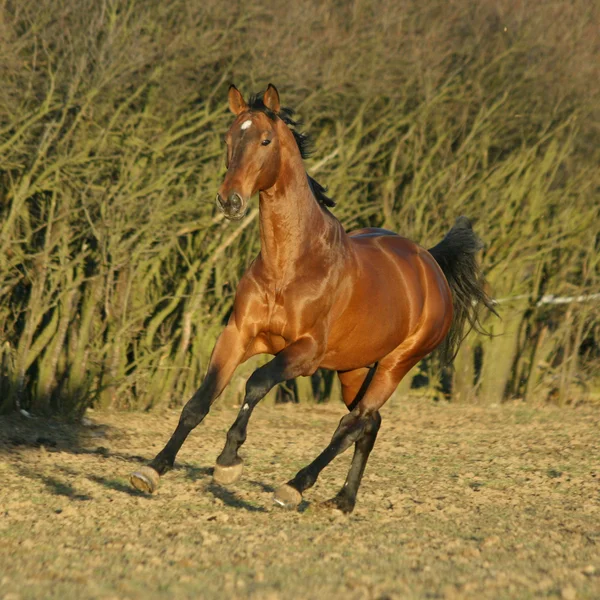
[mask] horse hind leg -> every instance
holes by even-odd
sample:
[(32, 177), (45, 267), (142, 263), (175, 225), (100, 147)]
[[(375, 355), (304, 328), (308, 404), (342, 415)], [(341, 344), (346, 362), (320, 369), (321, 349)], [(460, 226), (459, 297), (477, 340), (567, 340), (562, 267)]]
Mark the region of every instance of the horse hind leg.
[[(393, 393), (402, 379), (421, 357), (414, 354), (401, 352), (404, 348), (399, 348), (379, 363), (366, 390), (362, 386), (363, 380), (359, 387), (362, 396), (358, 402), (353, 401), (349, 403), (345, 394), (344, 399), (351, 412), (342, 418), (329, 444), (313, 462), (298, 472), (294, 478), (276, 490), (274, 497), (275, 503), (286, 508), (294, 508), (302, 501), (302, 493), (314, 485), (320, 473), (337, 455), (342, 453), (353, 444), (357, 444), (345, 487), (347, 491), (343, 490), (328, 504), (349, 513), (354, 507), (356, 496), (369, 455), (373, 447), (381, 421), (378, 411)], [(368, 369), (364, 368), (366, 378)]]
[(275, 503), (283, 507), (290, 508), (296, 507), (302, 499), (302, 493), (314, 485), (321, 471), (337, 456), (355, 444), (355, 452), (344, 488), (329, 504), (349, 513), (354, 507), (356, 496), (369, 454), (374, 444), (381, 420), (377, 410), (365, 410), (363, 403), (370, 395), (373, 387), (378, 396), (384, 395), (380, 407), (394, 390), (397, 385), (375, 366), (338, 374), (342, 385), (343, 400), (351, 412), (342, 418), (329, 444), (313, 462), (299, 471), (293, 479), (276, 490), (274, 497)]
[(371, 419), (365, 428), (363, 435), (355, 443), (355, 449), (351, 465), (345, 482), (342, 488), (334, 498), (323, 503), (324, 507), (334, 508), (346, 513), (351, 513), (354, 508), (358, 491), (370, 453), (374, 446), (381, 423), (381, 417), (378, 410), (371, 415)]
[[(323, 503), (324, 507), (337, 509), (349, 514), (354, 508), (358, 491), (369, 455), (374, 445), (381, 422), (381, 415), (376, 411), (365, 428), (363, 436), (356, 442), (352, 462), (344, 485), (335, 497)], [(338, 373), (342, 389), (342, 397), (349, 410), (353, 410), (365, 394), (372, 380), (378, 365), (374, 364), (370, 369), (366, 367), (348, 372), (342, 372)]]
[(330, 443), (313, 462), (298, 472), (294, 478), (281, 486), (274, 493), (274, 503), (285, 508), (295, 508), (300, 504), (303, 492), (310, 488), (315, 484), (319, 474), (336, 456), (346, 450), (362, 436), (371, 415), (362, 415), (358, 408), (342, 417)]

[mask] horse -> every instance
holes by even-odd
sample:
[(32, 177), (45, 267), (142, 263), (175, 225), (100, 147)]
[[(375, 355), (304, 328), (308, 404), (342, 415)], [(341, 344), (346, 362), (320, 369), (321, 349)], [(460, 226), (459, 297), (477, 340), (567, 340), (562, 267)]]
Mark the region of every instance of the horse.
[(480, 310), (484, 307), (495, 312), (475, 255), (483, 247), (466, 217), (459, 217), (444, 239), (429, 251), (392, 231), (369, 227), (347, 233), (329, 209), (334, 205), (325, 188), (308, 175), (302, 159), (306, 157), (308, 138), (297, 130), (292, 110), (281, 106), (278, 91), (271, 83), (263, 94), (253, 95), (247, 103), (235, 85), (229, 88), (228, 101), (234, 120), (226, 135), (226, 174), (217, 194), (216, 205), (227, 219), (238, 220), (245, 216), (250, 199), (258, 192), (261, 250), (238, 283), (232, 313), (216, 342), (202, 384), (185, 405), (174, 433), (155, 459), (130, 475), (131, 484), (139, 491), (152, 494), (158, 487), (160, 476), (173, 466), (177, 453), (190, 432), (202, 422), (240, 364), (259, 353), (275, 357), (250, 375), (245, 388), (245, 397), (214, 468), (213, 480), (220, 485), (231, 485), (241, 477), (244, 465), (238, 451), (246, 439), (247, 424), (257, 404), (275, 385), (300, 376), (310, 376), (319, 368), (337, 371), (347, 412), (341, 419), (328, 446), (312, 462), (274, 492), (275, 504), (292, 509), (300, 504), (304, 492), (313, 486), (323, 468), (353, 444), (355, 449), (348, 475), (340, 492), (325, 505), (346, 513), (352, 512), (363, 473), (381, 425), (380, 410), (409, 370), (437, 347), (449, 361), (458, 349), (466, 322), (481, 329)]

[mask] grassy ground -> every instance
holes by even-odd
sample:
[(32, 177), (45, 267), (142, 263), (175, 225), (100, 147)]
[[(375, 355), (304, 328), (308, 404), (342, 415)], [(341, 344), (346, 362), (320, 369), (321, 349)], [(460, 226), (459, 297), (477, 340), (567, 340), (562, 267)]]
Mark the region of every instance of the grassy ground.
[(317, 503), (332, 496), (343, 482), (350, 457), (350, 451), (325, 471), (316, 488), (308, 492), (299, 512), (285, 512), (271, 505), (272, 488), (290, 477), (326, 444), (343, 410), (338, 405), (264, 407), (255, 414), (244, 451), (246, 470), (242, 482), (226, 490), (211, 483), (212, 466), (236, 409), (217, 408), (183, 448), (177, 468), (163, 478), (158, 494), (147, 498), (129, 489), (128, 473), (159, 450), (177, 421), (178, 413), (153, 414), (93, 413), (93, 425), (77, 428), (11, 417), (0, 420), (0, 540), (0, 598), (11, 600), (34, 598), (379, 598), (600, 598), (600, 414), (589, 407), (565, 410), (508, 405), (488, 408), (440, 404), (414, 399), (385, 407), (383, 428), (366, 473), (355, 513), (348, 517), (319, 508)]

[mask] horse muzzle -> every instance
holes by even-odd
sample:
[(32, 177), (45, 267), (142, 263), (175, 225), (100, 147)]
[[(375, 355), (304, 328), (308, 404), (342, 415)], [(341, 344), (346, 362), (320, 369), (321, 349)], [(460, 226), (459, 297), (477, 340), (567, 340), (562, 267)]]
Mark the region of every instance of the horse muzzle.
[(220, 193), (217, 193), (216, 198), (216, 203), (219, 210), (223, 213), (225, 217), (231, 220), (239, 220), (243, 218), (247, 211), (247, 203), (237, 192), (232, 192), (225, 200)]

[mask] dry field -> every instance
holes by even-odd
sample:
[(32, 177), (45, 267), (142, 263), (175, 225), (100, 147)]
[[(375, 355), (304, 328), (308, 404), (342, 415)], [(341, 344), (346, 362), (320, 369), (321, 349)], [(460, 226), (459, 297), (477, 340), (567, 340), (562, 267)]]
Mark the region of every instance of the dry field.
[(343, 482), (351, 453), (347, 453), (327, 469), (298, 512), (281, 511), (271, 503), (272, 488), (290, 477), (326, 444), (343, 410), (338, 405), (263, 406), (256, 411), (243, 452), (247, 467), (242, 482), (226, 489), (211, 483), (212, 466), (236, 410), (218, 406), (184, 446), (176, 469), (163, 478), (158, 494), (147, 498), (128, 487), (127, 474), (161, 447), (177, 421), (176, 410), (164, 414), (90, 413), (93, 423), (81, 428), (14, 417), (0, 419), (0, 599), (9, 600), (36, 598), (282, 598), (374, 599), (401, 598), (600, 598), (600, 412), (592, 407), (562, 409), (516, 405), (485, 407), (442, 404), (414, 398), (385, 407), (383, 426), (369, 465), (354, 514), (348, 517), (319, 507)]

